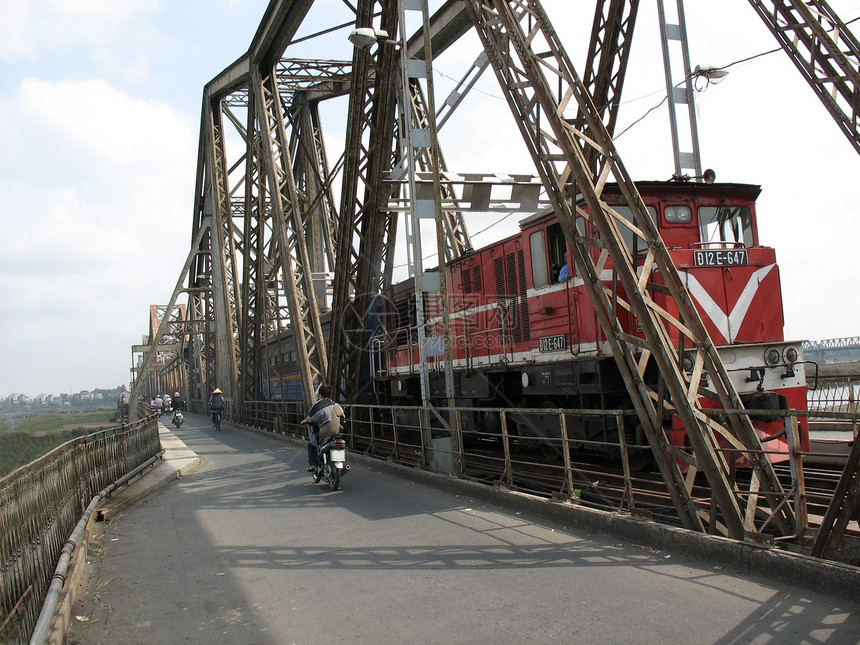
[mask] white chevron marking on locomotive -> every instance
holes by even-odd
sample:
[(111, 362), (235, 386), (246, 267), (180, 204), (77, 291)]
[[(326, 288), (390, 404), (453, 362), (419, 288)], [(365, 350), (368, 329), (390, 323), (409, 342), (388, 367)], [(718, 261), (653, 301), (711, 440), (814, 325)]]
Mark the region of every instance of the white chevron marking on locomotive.
[(738, 331), (745, 318), (760, 283), (776, 265), (772, 264), (755, 271), (751, 276), (739, 298), (729, 314), (726, 314), (702, 285), (694, 276), (687, 272), (679, 272), (686, 276), (688, 290), (698, 302), (703, 312), (709, 317), (728, 343), (734, 343), (734, 337), (732, 330)]

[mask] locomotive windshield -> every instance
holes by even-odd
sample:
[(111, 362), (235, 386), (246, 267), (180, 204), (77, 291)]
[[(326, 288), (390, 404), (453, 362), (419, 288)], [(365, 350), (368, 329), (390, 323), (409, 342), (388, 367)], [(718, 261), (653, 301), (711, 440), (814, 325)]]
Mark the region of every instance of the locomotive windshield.
[(732, 206), (722, 205), (718, 207), (700, 207), (698, 211), (701, 240), (705, 245), (726, 245), (750, 247), (754, 245), (752, 222), (752, 216), (749, 208), (742, 206)]
[[(635, 254), (644, 249), (644, 243), (640, 242), (634, 235), (633, 231), (623, 225), (619, 225), (619, 230), (629, 251), (633, 254)], [(619, 205), (613, 205), (612, 208), (628, 221), (633, 222), (634, 220), (630, 207)], [(657, 210), (652, 206), (646, 206), (653, 222), (657, 225)]]

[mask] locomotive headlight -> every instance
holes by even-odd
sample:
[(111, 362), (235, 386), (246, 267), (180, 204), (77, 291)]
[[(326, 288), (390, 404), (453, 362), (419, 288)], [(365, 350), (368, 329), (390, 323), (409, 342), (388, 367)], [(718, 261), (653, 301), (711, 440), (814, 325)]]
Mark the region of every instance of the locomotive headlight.
[(678, 224), (690, 222), (692, 217), (690, 207), (685, 205), (676, 205), (674, 206), (666, 206), (664, 212), (666, 221), (669, 223), (674, 223)]
[(529, 386), (530, 382), (529, 376), (527, 372), (522, 372), (521, 375), (521, 380), (522, 386), (523, 388), (527, 388)]
[(765, 351), (764, 358), (765, 362), (768, 366), (773, 367), (779, 365), (782, 359), (782, 354), (778, 348), (774, 347), (770, 347)]
[(682, 369), (688, 373), (692, 373), (694, 365), (694, 361), (691, 355), (685, 354), (682, 358)]
[(796, 348), (791, 346), (786, 348), (783, 354), (786, 363), (791, 364), (795, 363), (799, 359), (799, 354)]

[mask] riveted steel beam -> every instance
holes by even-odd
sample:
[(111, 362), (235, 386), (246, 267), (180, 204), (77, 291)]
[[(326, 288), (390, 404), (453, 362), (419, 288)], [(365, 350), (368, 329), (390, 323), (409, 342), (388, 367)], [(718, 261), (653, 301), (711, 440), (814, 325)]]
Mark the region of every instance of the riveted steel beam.
[[(393, 262), (393, 257), (386, 258), (385, 253), (393, 248), (396, 231), (396, 214), (385, 211), (392, 187), (383, 180), (389, 169), (397, 166), (395, 128), (396, 100), (394, 83), (398, 53), (391, 43), (379, 42), (369, 50), (356, 47), (353, 58), (342, 187), (337, 236), (332, 308), (338, 314), (332, 317), (330, 343), (332, 359), (329, 380), (339, 396), (358, 397), (360, 387), (360, 364), (366, 336), (366, 321), (372, 299), (380, 290), (384, 275), (391, 273), (383, 268)], [(361, 0), (357, 5), (356, 28), (372, 27), (373, 16), (378, 14), (380, 28), (390, 34), (397, 33), (397, 0)]]
[[(699, 397), (716, 398), (724, 408), (741, 408), (739, 398), (655, 226), (622, 162), (591, 98), (569, 60), (538, 0), (466, 2), (487, 54), (566, 235), (604, 331), (676, 507), (685, 525), (702, 531), (709, 520), (725, 534), (739, 539), (756, 530), (761, 489), (773, 513), (769, 519), (786, 533), (793, 529), (792, 511), (777, 501), (785, 496), (748, 417), (740, 415), (724, 426), (706, 418)], [(731, 483), (729, 466), (717, 447), (720, 439), (732, 442), (752, 464), (754, 479), (747, 492), (736, 492)], [(684, 459), (693, 473), (700, 468), (709, 479), (720, 516), (712, 518), (710, 509), (699, 507), (689, 493), (690, 478), (681, 475), (677, 459)], [(686, 429), (691, 445), (691, 451), (669, 450), (664, 428), (664, 416), (675, 415)], [(602, 197), (603, 188), (610, 178), (616, 181), (633, 216), (632, 222), (619, 215)], [(680, 367), (680, 353), (668, 329), (678, 331), (685, 346), (696, 352), (696, 366), (690, 378)], [(656, 362), (668, 397), (653, 389), (644, 380), (644, 369), (649, 360)], [(631, 255), (621, 234), (623, 228), (638, 238), (645, 255), (642, 266)], [(600, 255), (589, 252), (590, 241), (581, 233), (581, 221), (588, 221), (600, 233)], [(621, 310), (633, 314), (644, 338), (624, 334), (619, 317)], [(573, 126), (577, 112), (584, 115), (589, 137)], [(611, 266), (614, 278), (609, 286), (600, 281), (601, 269)], [(581, 202), (569, 194), (572, 181), (581, 193)], [(705, 369), (710, 377), (710, 389), (701, 386)], [(589, 155), (597, 154), (596, 172), (591, 171)], [(653, 283), (659, 280), (662, 284), (658, 291)]]
[(824, 0), (750, 0), (750, 4), (774, 36), (856, 151), (860, 153), (860, 43), (847, 26)]
[[(614, 134), (632, 41), (640, 0), (598, 0), (595, 9), (594, 19), (582, 82), (586, 91), (590, 96), (610, 137)], [(579, 112), (576, 121), (581, 130), (586, 124), (585, 115)], [(596, 169), (597, 158), (595, 152), (589, 152), (592, 170)]]

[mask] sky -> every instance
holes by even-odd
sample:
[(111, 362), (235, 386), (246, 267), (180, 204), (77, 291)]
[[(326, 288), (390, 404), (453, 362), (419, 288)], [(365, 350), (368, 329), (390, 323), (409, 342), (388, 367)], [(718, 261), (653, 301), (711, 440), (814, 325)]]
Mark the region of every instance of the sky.
[[(204, 85), (247, 50), (268, 2), (259, 0), (0, 0), (0, 223), (5, 234), (0, 237), (0, 397), (14, 392), (55, 394), (128, 384), (132, 348), (147, 331), (149, 306), (168, 302), (190, 245), (201, 98)], [(775, 248), (782, 276), (786, 338), (811, 340), (860, 335), (860, 299), (853, 297), (860, 209), (860, 158), (782, 51), (734, 65), (730, 64), (776, 48), (776, 42), (745, 0), (721, 0), (717, 12), (713, 0), (685, 0), (692, 66), (730, 66), (727, 78), (697, 94), (697, 120), (704, 167), (714, 168), (718, 180), (762, 185), (758, 206), (760, 240)], [(635, 180), (668, 179), (674, 171), (665, 107), (651, 111), (665, 94), (654, 3), (642, 2), (620, 116), (616, 144), (626, 167)], [(533, 172), (493, 76), (489, 72), (439, 137), (450, 169), (465, 172)], [(593, 14), (592, 3), (546, 0), (544, 4), (577, 69), (585, 51)], [(478, 53), (476, 40), (465, 38), (435, 63), (438, 104)], [(485, 219), (468, 222), (476, 246), (485, 245), (516, 228), (516, 217), (496, 224)], [(339, 35), (343, 50), (309, 44), (286, 54), (318, 58), (349, 58), (345, 34)], [(339, 23), (332, 16), (344, 10), (343, 0), (316, 0), (311, 17), (324, 27)], [(831, 0), (830, 4), (845, 22), (860, 17), (860, 0)], [(326, 127), (326, 143), (337, 147), (346, 123), (335, 120)]]

